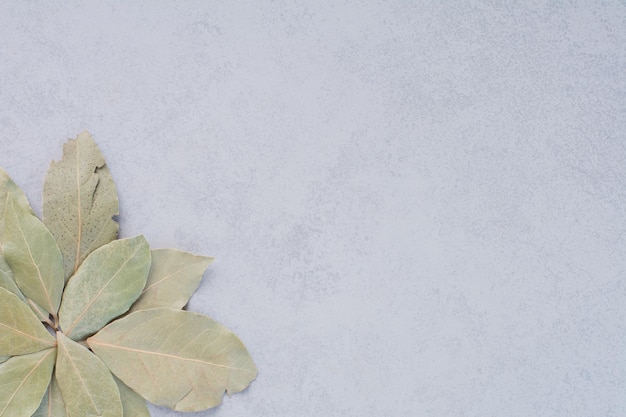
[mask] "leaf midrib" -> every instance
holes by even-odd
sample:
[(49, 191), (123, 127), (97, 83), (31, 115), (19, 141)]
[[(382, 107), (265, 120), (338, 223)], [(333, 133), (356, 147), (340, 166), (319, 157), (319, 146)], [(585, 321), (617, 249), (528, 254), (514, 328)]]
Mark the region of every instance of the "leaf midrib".
[(252, 374), (256, 373), (248, 369), (235, 367), (231, 366), (218, 364), (211, 362), (198, 359), (188, 358), (165, 353), (160, 352), (156, 352), (133, 348), (110, 344), (90, 339), (88, 343), (106, 347), (138, 353), (158, 356), (185, 361), (205, 364), (205, 365), (229, 369), (247, 372)]
[(189, 264), (191, 265), (187, 265), (180, 269), (173, 272), (148, 286), (142, 291), (142, 295), (148, 291), (155, 286), (160, 284), (165, 281), (186, 270), (195, 266), (197, 265), (193, 264)]
[(79, 148), (80, 148), (78, 140), (76, 142), (76, 166), (77, 204), (77, 220), (78, 224), (77, 239), (76, 256), (74, 268), (74, 273), (76, 273), (79, 264), (80, 256), (80, 250), (82, 238), (82, 217), (80, 185), (80, 174), (79, 169), (80, 153)]
[(69, 362), (71, 363), (74, 370), (86, 394), (90, 401), (93, 406), (93, 409), (99, 412), (99, 410), (91, 396), (90, 391), (86, 385), (83, 378), (75, 364), (72, 357), (66, 347), (63, 341), (59, 337), (59, 345), (62, 345), (67, 357)]
[(53, 346), (56, 344), (53, 342), (47, 341), (21, 331), (16, 328), (11, 327), (5, 324), (0, 322), (0, 326), (3, 326), (15, 332), (32, 339), (35, 340), (39, 341), (51, 346)]

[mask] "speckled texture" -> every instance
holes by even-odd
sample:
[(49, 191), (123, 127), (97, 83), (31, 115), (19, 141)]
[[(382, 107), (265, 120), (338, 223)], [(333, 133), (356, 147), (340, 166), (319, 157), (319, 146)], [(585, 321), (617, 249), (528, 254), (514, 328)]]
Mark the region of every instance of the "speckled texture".
[[(259, 367), (259, 377), (246, 392), (226, 399), (220, 408), (192, 416), (287, 417), (332, 416), (573, 417), (626, 415), (626, 162), (626, 7), (623, 2), (488, 2), (411, 5), (407, 2), (185, 2), (90, 2), (0, 2), (0, 163), (24, 189), (39, 213), (41, 209), (41, 189), (49, 161), (60, 157), (62, 142), (88, 128), (108, 161), (119, 191), (122, 237), (143, 233), (154, 247), (173, 247), (217, 257), (189, 306), (232, 328), (246, 344)], [(154, 417), (184, 415), (153, 407)]]

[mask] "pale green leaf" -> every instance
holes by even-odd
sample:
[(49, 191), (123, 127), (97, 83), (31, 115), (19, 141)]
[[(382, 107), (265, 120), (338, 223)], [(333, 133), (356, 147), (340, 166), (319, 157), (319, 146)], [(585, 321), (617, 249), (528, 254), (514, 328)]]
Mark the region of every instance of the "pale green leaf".
[(6, 362), (11, 356), (0, 356), (0, 363)]
[(52, 235), (36, 216), (17, 204), (15, 199), (10, 192), (6, 200), (5, 234), (2, 246), (5, 259), (12, 271), (16, 282), (23, 294), (43, 307), (48, 313), (56, 315), (61, 299), (64, 283), (62, 258), (58, 247)]
[(134, 312), (123, 318), (115, 321), (87, 340), (90, 347), (105, 363), (112, 372), (134, 391), (155, 404), (169, 407), (179, 411), (199, 411), (218, 405), (221, 401), (224, 391), (235, 393), (244, 390), (256, 376), (257, 370), (249, 354), (243, 344), (231, 331), (207, 317), (192, 312), (167, 308), (157, 308)]
[(102, 417), (121, 417), (123, 412), (119, 391), (113, 377), (103, 362), (87, 349), (60, 333), (57, 333), (58, 351), (55, 375), (65, 403), (68, 416), (73, 417), (97, 416)]
[(50, 381), (55, 361), (56, 348), (51, 348), (44, 351), (13, 357), (0, 365), (0, 417), (27, 417), (32, 415), (37, 409), (41, 402)]
[(22, 302), (16, 295), (3, 288), (0, 288), (0, 355), (5, 356), (20, 355), (40, 351), (54, 346), (56, 342), (54, 338), (45, 328), (27, 305)]
[(152, 263), (146, 285), (140, 297), (131, 307), (130, 311), (136, 311), (159, 307), (169, 307), (179, 309), (186, 305), (189, 299), (198, 286), (206, 269), (214, 258), (199, 256), (172, 249), (159, 249), (152, 251)]
[(26, 211), (34, 215), (34, 213), (23, 192), (2, 168), (0, 168), (0, 243), (3, 242), (5, 225), (4, 219), (6, 208), (6, 202), (8, 194), (12, 194), (17, 205)]
[(65, 406), (62, 395), (55, 377), (53, 376), (39, 407), (32, 417), (67, 417)]
[(49, 315), (44, 308), (40, 306), (32, 300), (28, 299), (23, 300), (25, 301), (41, 322), (52, 323), (50, 320)]
[(13, 275), (8, 265), (5, 261), (2, 254), (0, 252), (0, 287), (8, 290), (20, 298), (24, 302), (28, 304), (40, 321), (48, 321), (48, 314), (45, 309), (31, 300), (27, 300), (17, 286), (13, 277)]
[(126, 312), (140, 294), (145, 285), (150, 265), (150, 252), (148, 244), (143, 236), (131, 238), (116, 240), (101, 247), (92, 253), (83, 263), (77, 272), (67, 284), (59, 314), (61, 328), (65, 334), (75, 340), (79, 340), (97, 331), (114, 318)]
[(105, 165), (105, 160), (89, 133), (85, 131), (74, 140), (70, 140), (63, 146), (63, 159), (51, 163), (44, 185), (43, 204), (43, 214), (44, 222), (56, 239), (63, 254), (65, 275), (66, 279), (73, 275), (84, 260), (93, 250), (117, 238), (118, 223), (112, 218), (119, 214), (117, 192), (111, 176)]
[(0, 287), (4, 288), (17, 295), (20, 299), (25, 300), (23, 295), (17, 286), (14, 279), (13, 274), (9, 266), (6, 262), (2, 253), (0, 253)]
[[(25, 302), (27, 301), (15, 282), (12, 271), (4, 258), (1, 244), (4, 238), (6, 204), (7, 198), (10, 193), (13, 198), (15, 203), (23, 210), (34, 215), (34, 213), (21, 189), (16, 185), (4, 170), (0, 168), (0, 287), (5, 288), (18, 296)], [(47, 319), (48, 313), (41, 313), (46, 311), (34, 303), (31, 307), (35, 313), (42, 321)]]
[[(34, 214), (24, 194), (4, 171), (0, 167), (0, 243), (4, 240), (5, 219), (4, 221), (7, 197), (9, 192), (13, 198), (15, 203), (24, 211), (34, 215)], [(0, 245), (0, 287), (5, 288), (18, 296), (25, 302), (27, 301), (15, 282), (13, 274), (2, 253), (1, 243)], [(47, 320), (48, 313), (42, 308), (34, 303), (33, 304), (28, 303), (41, 320)]]
[(118, 387), (123, 407), (123, 417), (150, 417), (150, 414), (146, 404), (146, 400), (132, 390), (118, 379), (115, 376), (114, 379)]

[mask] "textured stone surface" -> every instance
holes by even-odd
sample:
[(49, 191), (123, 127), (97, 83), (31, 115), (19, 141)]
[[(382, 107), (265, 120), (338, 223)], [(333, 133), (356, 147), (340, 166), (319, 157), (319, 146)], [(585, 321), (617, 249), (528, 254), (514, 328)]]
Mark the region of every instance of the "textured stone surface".
[[(20, 3), (0, 3), (0, 163), (24, 189), (40, 214), (42, 182), (50, 160), (60, 158), (62, 142), (89, 128), (108, 161), (120, 195), (122, 237), (143, 233), (154, 247), (172, 247), (217, 257), (189, 306), (233, 329), (245, 342), (259, 367), (259, 377), (245, 393), (225, 399), (223, 406), (197, 416), (476, 416), (626, 416), (625, 296), (626, 212), (626, 8), (622, 2), (522, 2), (512, 6), (483, 1), (478, 5), (410, 5), (406, 2), (227, 2), (192, 2), (167, 6), (164, 2)], [(153, 407), (155, 417), (184, 415)]]

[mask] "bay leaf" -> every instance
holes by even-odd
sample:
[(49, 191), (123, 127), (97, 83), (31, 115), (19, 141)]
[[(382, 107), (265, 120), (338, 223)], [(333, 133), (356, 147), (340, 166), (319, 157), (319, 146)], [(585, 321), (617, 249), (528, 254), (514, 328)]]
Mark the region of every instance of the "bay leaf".
[(20, 299), (25, 300), (23, 295), (17, 286), (14, 279), (13, 274), (9, 266), (6, 262), (1, 252), (0, 255), (0, 287), (4, 288), (17, 295)]
[(123, 412), (119, 391), (110, 372), (101, 360), (90, 351), (61, 333), (57, 331), (58, 351), (55, 374), (66, 408), (67, 416), (74, 417), (97, 416), (102, 417), (121, 417)]
[(231, 394), (244, 390), (257, 375), (256, 367), (242, 342), (228, 329), (207, 317), (192, 312), (167, 308), (157, 308), (134, 312), (121, 319), (114, 321), (87, 340), (88, 345), (116, 376), (132, 389), (150, 402), (179, 411), (200, 411), (216, 406), (221, 402), (224, 390)]
[(214, 258), (199, 256), (172, 249), (158, 249), (151, 251), (152, 257), (152, 262), (146, 285), (140, 297), (133, 305), (129, 311), (135, 311), (158, 307), (168, 307), (180, 309), (186, 305), (189, 299), (200, 283), (202, 276)]
[(27, 300), (17, 286), (13, 277), (12, 271), (11, 271), (2, 254), (0, 252), (0, 287), (8, 290), (16, 295), (31, 308), (40, 321), (44, 322), (48, 320), (48, 314), (46, 310), (31, 300)]
[(2, 245), (5, 259), (12, 271), (17, 285), (24, 295), (43, 307), (49, 313), (55, 316), (58, 310), (64, 285), (62, 256), (52, 235), (36, 216), (18, 204), (12, 193), (8, 193), (6, 203), (4, 239)]
[[(6, 202), (8, 194), (12, 194), (17, 205), (29, 213), (35, 215), (25, 195), (22, 191), (2, 168), (0, 168), (0, 244), (4, 238), (4, 232), (5, 226), (4, 215), (6, 211)], [(0, 248), (0, 254), (2, 251)]]
[(115, 376), (114, 378), (119, 390), (123, 408), (123, 417), (150, 417), (150, 414), (146, 404), (146, 400), (132, 390), (117, 378)]
[(59, 317), (61, 328), (65, 334), (75, 340), (79, 340), (96, 332), (111, 320), (127, 311), (140, 294), (145, 285), (150, 265), (150, 252), (148, 243), (143, 236), (131, 238), (116, 240), (101, 247), (87, 257), (77, 272), (67, 284), (59, 313)]
[(0, 288), (0, 355), (5, 356), (21, 355), (43, 350), (54, 346), (56, 342), (54, 338), (45, 328), (29, 307), (14, 294), (4, 288)]
[(13, 357), (0, 365), (0, 417), (25, 417), (30, 416), (38, 409), (51, 378), (56, 356), (56, 348), (51, 348), (44, 351)]
[(0, 363), (6, 362), (11, 356), (0, 356)]
[(119, 206), (116, 188), (100, 151), (89, 133), (85, 131), (74, 140), (70, 140), (64, 145), (62, 158), (57, 162), (51, 162), (44, 184), (43, 205), (43, 221), (56, 239), (63, 255), (65, 276), (66, 280), (76, 272), (79, 266), (92, 251), (116, 238), (119, 226), (113, 217), (119, 214)]
[(46, 323), (50, 323), (52, 326), (52, 322), (50, 320), (49, 314), (47, 313), (45, 309), (40, 306), (32, 300), (28, 299), (24, 299), (27, 304), (35, 314), (40, 321)]
[(31, 417), (67, 417), (65, 406), (62, 395), (55, 377), (53, 376), (40, 405), (36, 412)]
[[(10, 192), (15, 202), (25, 211), (34, 215), (34, 213), (21, 189), (15, 184), (5, 171), (0, 168), (0, 286), (7, 289), (15, 294), (25, 302), (28, 302), (20, 290), (15, 282), (12, 271), (3, 256), (1, 243), (4, 237), (6, 204), (7, 197)], [(42, 308), (31, 301), (29, 305), (42, 322), (47, 320), (48, 313)]]

